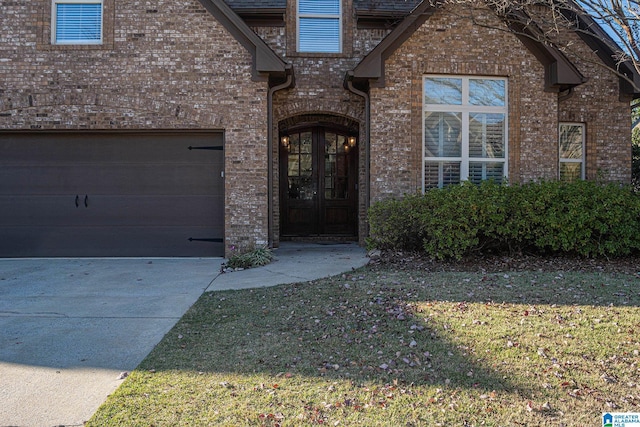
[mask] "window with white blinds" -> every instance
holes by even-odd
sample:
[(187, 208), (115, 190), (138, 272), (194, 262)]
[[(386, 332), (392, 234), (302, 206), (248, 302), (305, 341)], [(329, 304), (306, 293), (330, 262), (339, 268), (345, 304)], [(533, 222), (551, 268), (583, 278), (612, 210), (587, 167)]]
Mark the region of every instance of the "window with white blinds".
[(298, 0), (298, 17), (297, 21), (298, 51), (309, 53), (340, 53), (342, 44), (341, 4), (341, 0)]
[(423, 189), (438, 188), (468, 180), (474, 183), (492, 179), (497, 182), (502, 182), (507, 173), (507, 80), (503, 78), (473, 77), (467, 76), (424, 76), (423, 81)]
[(103, 13), (103, 4), (102, 0), (53, 0), (52, 5), (52, 44), (102, 44)]
[(585, 178), (585, 163), (584, 159), (585, 131), (585, 125), (581, 123), (561, 123), (559, 126), (559, 180), (567, 182), (571, 182)]

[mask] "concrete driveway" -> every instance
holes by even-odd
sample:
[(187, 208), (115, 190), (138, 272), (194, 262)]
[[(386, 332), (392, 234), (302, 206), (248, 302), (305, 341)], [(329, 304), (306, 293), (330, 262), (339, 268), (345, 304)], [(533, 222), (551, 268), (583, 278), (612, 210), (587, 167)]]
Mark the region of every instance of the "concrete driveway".
[(121, 383), (120, 374), (134, 369), (206, 289), (219, 272), (221, 259), (187, 259), (0, 259), (0, 426), (46, 427), (51, 426), (81, 426)]
[(64, 426), (81, 426), (122, 382), (121, 373), (132, 371), (175, 324), (204, 291), (253, 288), (313, 280), (350, 271), (363, 266), (368, 262), (364, 249), (353, 243), (308, 244), (288, 242), (275, 251), (276, 260), (264, 267), (219, 275), (222, 258), (199, 259), (193, 258), (149, 259), (134, 258), (114, 259), (0, 259), (0, 426), (41, 427)]

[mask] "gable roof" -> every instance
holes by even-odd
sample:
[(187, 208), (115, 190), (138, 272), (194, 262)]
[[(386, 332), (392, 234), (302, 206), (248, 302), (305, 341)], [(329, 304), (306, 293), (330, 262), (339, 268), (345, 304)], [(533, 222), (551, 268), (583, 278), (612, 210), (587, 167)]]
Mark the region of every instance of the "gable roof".
[(252, 31), (244, 21), (222, 0), (199, 0), (202, 5), (215, 17), (217, 21), (227, 29), (241, 45), (251, 53), (253, 60), (252, 75), (252, 79), (256, 81), (263, 81), (269, 79), (270, 77), (281, 78), (290, 71), (291, 67), (284, 62), (256, 33)]
[(225, 0), (227, 4), (232, 9), (249, 25), (264, 26), (283, 27), (285, 24), (286, 0)]
[(279, 9), (285, 9), (287, 1), (285, 0), (225, 0), (228, 5), (233, 9), (270, 9), (274, 8)]
[[(353, 3), (356, 10), (367, 10), (372, 11), (376, 10), (383, 11), (392, 11), (397, 10), (408, 14), (422, 0), (388, 0), (384, 1), (378, 0), (354, 0)], [(228, 5), (233, 9), (267, 9), (271, 8), (282, 9), (286, 8), (287, 0), (225, 0)]]
[(357, 24), (358, 28), (376, 28), (389, 29), (394, 27), (406, 17), (422, 0), (354, 0), (353, 3), (357, 20)]
[(640, 91), (635, 88), (640, 88), (640, 76), (637, 70), (629, 60), (620, 62), (616, 59), (621, 49), (608, 33), (597, 23), (593, 17), (587, 14), (579, 14), (572, 10), (562, 10), (564, 15), (577, 25), (577, 34), (597, 55), (604, 64), (616, 72), (620, 75), (620, 90), (622, 94), (630, 95), (634, 98), (640, 98)]
[[(351, 79), (357, 84), (364, 85), (369, 84), (374, 87), (384, 87), (385, 61), (438, 9), (427, 1), (422, 1), (407, 17), (352, 70), (347, 73), (347, 79)], [(515, 34), (535, 57), (545, 66), (545, 87), (549, 90), (563, 90), (584, 83), (585, 79), (573, 64), (558, 49), (538, 42), (518, 32), (527, 30), (522, 26)]]
[(383, 11), (387, 12), (392, 11), (396, 11), (408, 14), (422, 1), (420, 0), (389, 0), (385, 1), (375, 0), (354, 0), (354, 6), (356, 10), (367, 11)]

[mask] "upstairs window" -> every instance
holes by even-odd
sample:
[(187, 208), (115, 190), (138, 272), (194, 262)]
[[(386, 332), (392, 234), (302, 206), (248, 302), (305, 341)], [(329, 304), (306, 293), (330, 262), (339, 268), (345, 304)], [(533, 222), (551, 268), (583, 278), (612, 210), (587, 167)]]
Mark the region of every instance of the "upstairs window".
[(102, 44), (103, 20), (103, 0), (52, 0), (52, 44)]
[(298, 16), (297, 23), (298, 45), (298, 52), (311, 53), (340, 53), (342, 44), (341, 27), (341, 0), (298, 0)]
[(585, 145), (585, 125), (580, 123), (561, 123), (559, 126), (559, 180), (567, 182), (571, 182), (585, 178), (584, 143)]
[(424, 189), (437, 188), (467, 180), (476, 183), (491, 179), (501, 183), (507, 174), (507, 80), (501, 78), (446, 76), (425, 76), (423, 80), (423, 156)]

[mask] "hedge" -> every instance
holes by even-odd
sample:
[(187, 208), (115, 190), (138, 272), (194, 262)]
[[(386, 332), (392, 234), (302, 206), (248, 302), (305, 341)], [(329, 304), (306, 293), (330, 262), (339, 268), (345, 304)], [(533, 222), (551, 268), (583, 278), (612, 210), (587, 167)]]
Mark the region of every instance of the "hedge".
[(428, 191), (424, 194), (408, 195), (402, 198), (378, 202), (372, 205), (368, 215), (370, 230), (368, 246), (383, 249), (423, 250), (429, 255), (438, 259), (453, 258), (459, 259), (472, 252), (486, 250), (497, 252), (533, 252), (543, 254), (565, 253), (591, 257), (603, 256), (620, 257), (640, 250), (640, 196), (629, 187), (612, 184), (602, 184), (591, 181), (579, 181), (572, 183), (550, 182), (504, 185), (488, 181), (480, 185), (466, 184)]

